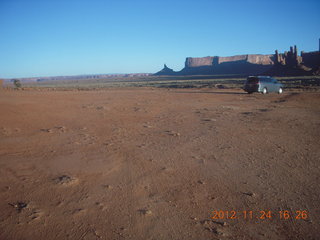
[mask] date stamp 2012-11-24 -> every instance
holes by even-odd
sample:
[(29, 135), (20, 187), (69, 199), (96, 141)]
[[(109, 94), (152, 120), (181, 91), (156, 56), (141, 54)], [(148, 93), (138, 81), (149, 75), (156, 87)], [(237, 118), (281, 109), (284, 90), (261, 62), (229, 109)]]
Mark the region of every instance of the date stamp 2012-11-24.
[(275, 211), (267, 210), (260, 210), (256, 211), (250, 210), (241, 210), (243, 211), (230, 210), (224, 211), (226, 210), (213, 210), (211, 213), (211, 219), (221, 220), (222, 219), (246, 219), (250, 220), (253, 219), (268, 220), (278, 218), (276, 219), (285, 220), (307, 220), (309, 217), (308, 212), (305, 210), (294, 210), (296, 211), (288, 210)]

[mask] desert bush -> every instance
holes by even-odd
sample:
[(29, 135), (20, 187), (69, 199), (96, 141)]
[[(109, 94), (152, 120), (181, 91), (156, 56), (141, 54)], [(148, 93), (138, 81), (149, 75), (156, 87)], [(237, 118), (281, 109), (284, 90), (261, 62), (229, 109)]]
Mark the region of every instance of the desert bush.
[(15, 79), (14, 78), (13, 83), (16, 88), (21, 88), (22, 84), (21, 86), (21, 81), (17, 79)]

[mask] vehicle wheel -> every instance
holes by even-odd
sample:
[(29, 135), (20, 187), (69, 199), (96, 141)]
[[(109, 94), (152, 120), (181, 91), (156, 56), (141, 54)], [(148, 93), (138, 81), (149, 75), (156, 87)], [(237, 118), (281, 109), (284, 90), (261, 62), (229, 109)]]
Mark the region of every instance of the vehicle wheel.
[(278, 94), (282, 94), (283, 93), (283, 89), (280, 87), (278, 91)]
[(263, 89), (262, 93), (265, 94), (267, 94), (268, 93), (267, 88), (263, 88)]

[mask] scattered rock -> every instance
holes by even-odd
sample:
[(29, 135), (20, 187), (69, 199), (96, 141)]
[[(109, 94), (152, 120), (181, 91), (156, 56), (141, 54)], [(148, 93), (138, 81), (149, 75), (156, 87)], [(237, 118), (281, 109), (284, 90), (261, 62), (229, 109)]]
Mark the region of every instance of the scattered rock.
[(67, 128), (64, 126), (57, 126), (51, 129), (50, 128), (48, 129), (41, 129), (39, 130), (43, 132), (54, 133), (56, 129), (57, 130), (60, 132), (65, 132)]
[(67, 128), (64, 126), (56, 126), (58, 127), (54, 127), (61, 132), (65, 132)]
[(40, 129), (40, 131), (44, 132), (53, 133), (54, 132), (53, 129)]
[(202, 119), (202, 121), (210, 122), (211, 120), (212, 122), (216, 121), (216, 119), (210, 118), (204, 118), (206, 119)]
[(9, 205), (15, 208), (19, 213), (25, 208), (29, 205), (28, 204), (24, 202), (17, 202), (15, 203), (9, 203)]
[(212, 220), (212, 223), (217, 224), (223, 226), (227, 226), (228, 225), (227, 222), (221, 222)]
[(65, 185), (69, 185), (74, 183), (78, 181), (76, 178), (71, 177), (67, 175), (64, 175), (60, 176), (54, 179), (55, 183), (58, 184)]
[(204, 220), (199, 222), (203, 225), (204, 225), (205, 229), (215, 234), (225, 236), (227, 235), (226, 230), (224, 227), (228, 225), (227, 222), (222, 222), (211, 220)]
[(243, 115), (253, 115), (255, 113), (251, 112), (242, 112)]
[(242, 192), (242, 194), (252, 197), (256, 196), (255, 195), (255, 193), (251, 192)]
[(174, 136), (180, 136), (180, 133), (168, 130), (169, 131), (166, 131), (169, 135)]
[(198, 183), (201, 184), (205, 184), (205, 182), (201, 180), (199, 180)]
[(37, 209), (33, 209), (31, 214), (30, 217), (33, 221), (34, 220), (38, 219), (44, 214), (41, 210)]
[(148, 209), (140, 209), (139, 212), (144, 215), (148, 216), (152, 215), (152, 211)]
[(103, 185), (104, 188), (108, 189), (112, 189), (113, 187), (110, 185)]
[(213, 221), (209, 220), (202, 220), (200, 223), (203, 225), (208, 225)]
[(206, 227), (205, 229), (213, 233), (218, 234), (219, 234), (218, 231), (218, 229), (213, 227)]
[(106, 108), (103, 106), (99, 106), (95, 108), (98, 110), (104, 110)]

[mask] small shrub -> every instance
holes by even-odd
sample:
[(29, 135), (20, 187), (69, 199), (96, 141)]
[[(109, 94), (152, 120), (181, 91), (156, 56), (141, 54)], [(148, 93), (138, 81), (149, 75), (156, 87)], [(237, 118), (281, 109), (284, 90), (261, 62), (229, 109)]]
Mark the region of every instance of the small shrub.
[(22, 84), (21, 86), (21, 81), (17, 79), (15, 79), (14, 78), (13, 83), (16, 88), (21, 88)]

